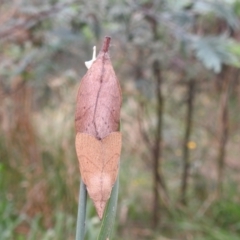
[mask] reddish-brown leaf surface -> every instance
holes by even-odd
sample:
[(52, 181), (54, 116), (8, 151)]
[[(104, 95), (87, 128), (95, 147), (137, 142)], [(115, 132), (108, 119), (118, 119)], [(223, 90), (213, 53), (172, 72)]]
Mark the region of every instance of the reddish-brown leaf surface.
[(119, 131), (120, 113), (121, 103), (122, 99), (120, 86), (112, 66), (108, 52), (110, 38), (106, 37), (101, 51), (81, 81), (77, 97), (77, 104), (75, 118), (76, 132), (77, 132), (75, 144), (80, 167), (80, 170), (83, 182), (86, 184), (88, 193), (90, 197), (93, 201), (100, 219), (102, 218), (105, 207), (110, 195), (118, 173), (122, 139)]
[(108, 46), (106, 46), (108, 39), (106, 38), (102, 49), (94, 62), (81, 81), (77, 97), (77, 105), (75, 119), (76, 131), (78, 132), (87, 133), (99, 139), (103, 138), (112, 132), (119, 130), (119, 124), (121, 103), (122, 99), (120, 86), (112, 66), (108, 52)]

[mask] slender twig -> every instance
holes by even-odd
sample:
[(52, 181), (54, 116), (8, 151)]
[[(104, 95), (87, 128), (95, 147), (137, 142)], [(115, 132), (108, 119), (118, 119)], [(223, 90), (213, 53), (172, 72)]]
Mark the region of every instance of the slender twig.
[(108, 52), (109, 47), (111, 39), (111, 37), (107, 36), (106, 36), (104, 40), (103, 47), (102, 45), (102, 50), (104, 53)]
[[(220, 101), (220, 133), (219, 140), (218, 155), (217, 160), (218, 166), (217, 179), (217, 196), (219, 197), (222, 195), (223, 191), (224, 172), (227, 152), (226, 151), (229, 138), (229, 98), (232, 82), (233, 82), (235, 78), (235, 74), (231, 73), (230, 68), (225, 68), (222, 72), (222, 85), (223, 83)], [(229, 77), (229, 73), (232, 74), (232, 77)]]
[(186, 126), (184, 139), (183, 144), (183, 170), (181, 182), (181, 191), (180, 200), (182, 204), (186, 205), (187, 203), (187, 198), (186, 196), (189, 182), (190, 166), (191, 168), (190, 159), (190, 154), (188, 146), (188, 143), (190, 139), (192, 133), (194, 108), (195, 94), (195, 89), (196, 83), (194, 80), (190, 80), (187, 85), (188, 91), (187, 108), (186, 119)]
[[(153, 221), (154, 227), (156, 227), (160, 221), (160, 200), (162, 200), (162, 196), (159, 194), (164, 192), (164, 196), (168, 196), (166, 187), (163, 175), (161, 170), (162, 142), (162, 133), (163, 113), (164, 101), (162, 93), (162, 78), (160, 62), (156, 59), (153, 63), (152, 68), (153, 74), (155, 78), (156, 82), (156, 87), (157, 109), (157, 119), (156, 132), (154, 137), (154, 141), (152, 149), (153, 169), (153, 190), (154, 194), (153, 209)], [(159, 187), (161, 188), (161, 192), (160, 192)]]
[(76, 240), (84, 240), (85, 230), (85, 226), (86, 212), (87, 194), (86, 187), (82, 180), (81, 181), (79, 194), (78, 211), (76, 233)]

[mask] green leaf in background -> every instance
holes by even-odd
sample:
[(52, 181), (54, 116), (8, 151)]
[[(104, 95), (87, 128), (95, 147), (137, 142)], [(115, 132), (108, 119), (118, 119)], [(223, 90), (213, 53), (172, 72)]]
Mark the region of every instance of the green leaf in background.
[(233, 54), (234, 58), (234, 60), (232, 64), (234, 66), (239, 68), (240, 66), (240, 43), (232, 39), (230, 42), (229, 40), (228, 49), (231, 54)]
[(225, 1), (196, 1), (194, 5), (194, 11), (199, 13), (202, 14), (214, 13), (214, 15), (219, 17), (219, 18), (223, 19), (227, 22), (230, 27), (237, 29), (239, 25), (239, 23), (236, 13), (235, 15), (235, 10), (232, 4), (230, 4)]
[[(197, 38), (194, 43), (194, 48), (196, 52), (196, 57), (204, 64), (206, 68), (213, 70), (215, 73), (219, 73), (221, 71), (222, 65), (222, 64), (226, 64), (234, 66), (238, 66), (238, 62), (236, 54), (239, 50), (238, 49), (238, 44), (233, 44), (232, 39), (228, 38), (225, 34), (220, 37), (210, 36)], [(231, 50), (233, 51), (229, 51), (229, 48), (233, 49)]]

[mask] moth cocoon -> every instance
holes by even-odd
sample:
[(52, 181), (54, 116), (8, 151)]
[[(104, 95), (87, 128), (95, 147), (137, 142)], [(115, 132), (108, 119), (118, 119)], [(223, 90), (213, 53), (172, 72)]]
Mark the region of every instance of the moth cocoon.
[(89, 69), (93, 63), (96, 59), (96, 46), (94, 46), (93, 49), (93, 53), (92, 60), (88, 61), (85, 62), (85, 66)]

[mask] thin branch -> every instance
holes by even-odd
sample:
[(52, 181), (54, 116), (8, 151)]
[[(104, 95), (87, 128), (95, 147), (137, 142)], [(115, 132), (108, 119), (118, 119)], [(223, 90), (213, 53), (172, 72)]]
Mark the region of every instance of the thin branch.
[(102, 50), (104, 53), (108, 52), (109, 47), (111, 39), (111, 37), (106, 36), (104, 40), (103, 47), (102, 45)]
[(183, 170), (181, 182), (181, 191), (180, 200), (182, 204), (187, 204), (186, 194), (188, 186), (189, 173), (190, 169), (190, 160), (188, 144), (191, 135), (193, 122), (193, 116), (195, 93), (195, 87), (196, 83), (194, 80), (190, 80), (187, 85), (188, 89), (188, 90), (187, 111), (185, 125), (186, 126), (184, 139), (183, 144)]

